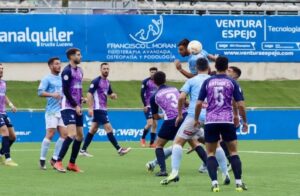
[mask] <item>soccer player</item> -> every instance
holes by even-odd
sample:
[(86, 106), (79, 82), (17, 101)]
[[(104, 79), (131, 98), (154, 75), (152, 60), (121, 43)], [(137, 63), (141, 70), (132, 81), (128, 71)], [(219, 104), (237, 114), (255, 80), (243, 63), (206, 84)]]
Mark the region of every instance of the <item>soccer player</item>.
[(201, 88), (197, 104), (196, 105), (194, 121), (195, 121), (194, 126), (196, 127), (200, 125), (199, 118), (203, 102), (207, 98), (208, 105), (205, 126), (205, 143), (208, 156), (207, 163), (208, 172), (212, 182), (212, 191), (216, 193), (220, 191), (217, 179), (217, 171), (218, 163), (215, 156), (216, 151), (220, 138), (220, 134), (227, 145), (230, 153), (230, 161), (236, 182), (236, 191), (241, 192), (248, 189), (242, 181), (242, 165), (237, 150), (237, 137), (236, 130), (234, 126), (233, 117), (232, 100), (234, 99), (237, 103), (239, 111), (243, 121), (243, 127), (242, 131), (246, 132), (248, 128), (246, 114), (244, 99), (240, 86), (236, 82), (236, 81), (226, 75), (226, 71), (228, 68), (228, 59), (225, 57), (218, 57), (215, 64), (217, 75), (211, 77), (204, 82)]
[(107, 111), (107, 96), (113, 100), (117, 99), (117, 94), (113, 92), (110, 83), (108, 79), (107, 80), (109, 73), (110, 69), (108, 63), (102, 63), (100, 66), (101, 75), (96, 78), (91, 82), (87, 97), (89, 109), (88, 110), (89, 116), (93, 116), (93, 121), (90, 129), (85, 138), (84, 144), (80, 152), (80, 155), (90, 157), (94, 157), (86, 151), (91, 142), (100, 125), (103, 125), (106, 132), (108, 138), (111, 143), (115, 148), (120, 156), (127, 154), (132, 148), (122, 148), (118, 143), (114, 135), (112, 126), (109, 121)]
[(151, 128), (150, 141), (150, 147), (154, 148), (155, 147), (154, 143), (156, 135), (157, 121), (152, 118), (152, 115), (150, 105), (150, 99), (156, 91), (157, 90), (157, 86), (155, 85), (153, 79), (153, 75), (159, 70), (155, 67), (152, 67), (149, 69), (150, 73), (150, 77), (146, 78), (142, 83), (141, 94), (141, 98), (144, 106), (143, 110), (144, 110), (145, 117), (147, 121), (147, 122), (144, 128), (142, 137), (141, 138), (141, 146), (144, 147), (146, 146), (146, 142), (145, 140), (146, 136), (148, 133), (150, 128)]
[(67, 169), (70, 171), (81, 172), (80, 168), (75, 164), (80, 148), (81, 143), (83, 138), (83, 127), (82, 104), (83, 99), (82, 94), (82, 85), (83, 73), (82, 69), (78, 65), (80, 64), (82, 56), (80, 50), (76, 48), (71, 48), (67, 50), (66, 55), (69, 60), (69, 65), (66, 66), (61, 74), (62, 80), (63, 95), (62, 102), (61, 114), (63, 121), (67, 128), (67, 133), (68, 135), (63, 143), (57, 161), (54, 165), (54, 167), (57, 171), (65, 173), (66, 169), (63, 167), (62, 162), (68, 150), (71, 143), (73, 142), (71, 157), (68, 164)]
[(48, 60), (48, 65), (51, 73), (47, 75), (42, 79), (40, 84), (38, 88), (38, 96), (47, 98), (47, 104), (45, 113), (46, 131), (46, 135), (43, 140), (41, 147), (40, 162), (40, 168), (46, 171), (46, 159), (47, 153), (49, 149), (51, 141), (55, 134), (56, 130), (57, 130), (60, 136), (56, 142), (54, 152), (50, 162), (53, 167), (56, 161), (57, 161), (59, 152), (64, 141), (67, 136), (67, 132), (60, 113), (61, 106), (62, 90), (62, 82), (60, 74), (61, 68), (61, 63), (59, 58), (53, 57)]
[[(204, 81), (210, 77), (208, 74), (209, 68), (208, 62), (205, 58), (201, 58), (197, 60), (197, 65), (198, 75), (186, 81), (183, 87), (181, 88), (181, 92), (178, 104), (178, 116), (176, 122), (180, 122), (182, 119), (182, 109), (185, 101), (188, 95), (190, 98), (190, 102), (188, 110), (188, 114), (178, 131), (178, 132), (174, 141), (172, 153), (172, 173), (165, 179), (161, 181), (161, 185), (166, 185), (174, 181), (178, 181), (179, 177), (179, 170), (180, 164), (182, 157), (182, 149), (186, 142), (188, 141), (193, 149), (195, 150), (204, 163), (205, 167), (201, 166), (202, 167), (198, 170), (203, 173), (206, 168), (206, 164), (207, 156), (205, 151), (198, 140), (201, 140), (203, 143), (204, 133), (202, 128), (198, 127), (194, 128), (194, 122), (195, 108), (201, 87)], [(229, 176), (227, 169), (226, 157), (221, 147), (220, 149), (222, 152), (217, 154), (218, 163), (221, 167), (222, 172), (227, 178), (226, 184), (230, 183)], [(200, 118), (202, 124), (205, 120), (206, 110), (203, 103), (203, 107)]]
[(177, 58), (174, 62), (177, 70), (183, 75), (187, 78), (191, 78), (197, 75), (196, 63), (197, 59), (202, 58), (206, 58), (206, 59), (211, 61), (215, 61), (217, 57), (213, 55), (208, 53), (204, 50), (203, 50), (199, 53), (196, 55), (190, 54), (190, 53), (187, 48), (188, 48), (188, 44), (191, 42), (187, 39), (183, 39), (183, 40), (179, 42), (178, 47), (178, 53), (183, 57), (189, 57), (188, 62), (189, 67), (189, 71), (186, 71), (186, 70), (182, 68), (182, 64), (181, 63)]
[[(165, 160), (165, 156), (163, 148), (169, 140), (173, 140), (176, 135), (181, 123), (180, 121), (176, 127), (175, 123), (178, 113), (177, 108), (179, 95), (180, 95), (179, 91), (174, 87), (169, 86), (165, 85), (166, 81), (166, 76), (164, 72), (158, 71), (153, 75), (154, 83), (159, 87), (155, 94), (151, 97), (150, 102), (152, 114), (154, 119), (158, 120), (164, 118), (164, 121), (162, 125), (158, 134), (158, 138), (157, 140), (155, 153), (156, 155), (157, 161), (160, 167), (160, 172), (157, 173), (156, 176), (167, 176)], [(163, 115), (159, 115), (159, 107), (163, 111)], [(184, 108), (183, 115), (183, 120), (186, 116), (186, 112)]]
[(17, 109), (12, 102), (11, 102), (6, 94), (6, 81), (2, 80), (4, 68), (2, 64), (0, 64), (0, 133), (2, 136), (2, 147), (0, 150), (0, 162), (5, 165), (8, 166), (18, 166), (18, 164), (14, 162), (11, 158), (10, 153), (10, 149), (12, 145), (15, 141), (16, 140), (16, 136), (13, 125), (11, 123), (9, 118), (6, 113), (6, 105), (9, 105), (11, 109), (14, 114), (17, 110)]

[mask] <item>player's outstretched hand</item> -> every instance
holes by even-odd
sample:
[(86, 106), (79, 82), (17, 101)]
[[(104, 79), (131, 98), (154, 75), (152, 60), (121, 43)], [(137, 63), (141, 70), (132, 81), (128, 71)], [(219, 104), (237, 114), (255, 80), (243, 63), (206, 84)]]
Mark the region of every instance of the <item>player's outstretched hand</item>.
[(76, 111), (77, 115), (81, 116), (82, 115), (82, 111), (80, 107), (81, 106), (76, 106)]
[(91, 118), (92, 116), (93, 118), (94, 114), (93, 108), (89, 108), (88, 110), (88, 114)]
[(117, 94), (116, 93), (112, 93), (110, 96), (110, 98), (114, 100), (117, 99)]
[(243, 123), (242, 132), (246, 133), (247, 131), (248, 133), (248, 124), (247, 123)]
[(182, 115), (178, 115), (175, 122), (175, 126), (176, 128), (183, 119), (183, 116)]
[(17, 111), (17, 109), (14, 105), (11, 109), (13, 113), (16, 113)]
[(177, 58), (174, 62), (175, 65), (177, 70), (179, 71), (183, 68), (182, 67), (181, 63)]

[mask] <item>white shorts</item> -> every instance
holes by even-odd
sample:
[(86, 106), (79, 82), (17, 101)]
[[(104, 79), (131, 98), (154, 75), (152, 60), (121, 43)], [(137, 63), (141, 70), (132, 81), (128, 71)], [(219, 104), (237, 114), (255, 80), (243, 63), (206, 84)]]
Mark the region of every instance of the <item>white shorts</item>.
[(180, 127), (176, 136), (187, 140), (194, 139), (204, 138), (204, 129), (199, 127), (200, 128), (195, 128), (194, 125), (194, 118), (189, 116), (187, 116), (184, 121)]
[(54, 128), (55, 129), (60, 126), (61, 127), (65, 127), (64, 123), (61, 116), (60, 112), (56, 113), (46, 113), (45, 115), (46, 129)]

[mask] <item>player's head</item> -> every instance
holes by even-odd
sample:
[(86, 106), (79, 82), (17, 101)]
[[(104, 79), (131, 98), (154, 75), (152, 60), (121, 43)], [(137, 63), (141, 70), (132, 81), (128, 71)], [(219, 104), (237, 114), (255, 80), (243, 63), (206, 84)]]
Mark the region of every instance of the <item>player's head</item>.
[(3, 73), (4, 67), (0, 62), (0, 78), (4, 77), (3, 76)]
[(166, 74), (164, 72), (160, 71), (159, 71), (155, 73), (153, 77), (154, 83), (158, 86), (160, 86), (166, 83)]
[(107, 63), (102, 63), (100, 66), (101, 73), (102, 77), (107, 78), (109, 74), (110, 68), (109, 69), (109, 64)]
[(226, 72), (228, 68), (228, 58), (223, 56), (219, 56), (216, 60), (215, 65), (215, 69), (216, 67), (217, 72)]
[(197, 58), (196, 65), (198, 72), (204, 73), (202, 72), (204, 72), (208, 73), (209, 69), (209, 64), (207, 60), (208, 59), (203, 58), (199, 58), (198, 60)]
[(70, 62), (71, 62), (77, 65), (78, 64), (80, 64), (82, 56), (81, 57), (81, 53), (79, 49), (77, 48), (71, 48), (67, 50), (66, 55)]
[(61, 63), (59, 58), (57, 57), (53, 57), (48, 60), (48, 65), (52, 73), (57, 75), (58, 74), (60, 73), (61, 69)]
[(183, 57), (189, 56), (190, 54), (188, 51), (188, 44), (191, 42), (187, 39), (185, 39), (181, 40), (178, 44), (178, 53)]
[(149, 70), (151, 79), (153, 79), (154, 74), (159, 70), (155, 67), (151, 67)]
[(242, 73), (241, 69), (240, 69), (237, 67), (233, 66), (229, 66), (227, 70), (227, 75), (231, 77), (236, 80), (240, 78), (238, 77), (240, 77)]

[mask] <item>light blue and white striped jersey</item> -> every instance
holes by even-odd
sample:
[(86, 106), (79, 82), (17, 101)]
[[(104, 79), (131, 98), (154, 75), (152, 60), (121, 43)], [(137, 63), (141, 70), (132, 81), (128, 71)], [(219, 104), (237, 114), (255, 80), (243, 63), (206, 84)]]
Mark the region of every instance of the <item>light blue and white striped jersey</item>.
[[(38, 94), (39, 96), (44, 92), (52, 93), (56, 92), (61, 94), (62, 96), (62, 80), (60, 75), (57, 75), (49, 74), (43, 78), (40, 83), (38, 90)], [(60, 99), (56, 99), (52, 97), (47, 97), (46, 113), (55, 113), (60, 112), (61, 108), (61, 101)]]
[(189, 69), (192, 74), (197, 75), (197, 72), (196, 63), (199, 58), (204, 58), (209, 62), (208, 56), (209, 54), (204, 50), (201, 51), (201, 52), (195, 55), (191, 54), (189, 57), (188, 61)]
[[(202, 85), (207, 78), (211, 77), (207, 74), (198, 74), (192, 78), (187, 80), (183, 86), (180, 91), (185, 93), (190, 96), (190, 101), (188, 109), (188, 116), (193, 117), (194, 117), (195, 113), (195, 107), (198, 100), (199, 95)], [(205, 103), (203, 109), (202, 107), (200, 118), (202, 122), (203, 120), (204, 122), (206, 113), (205, 105)]]

